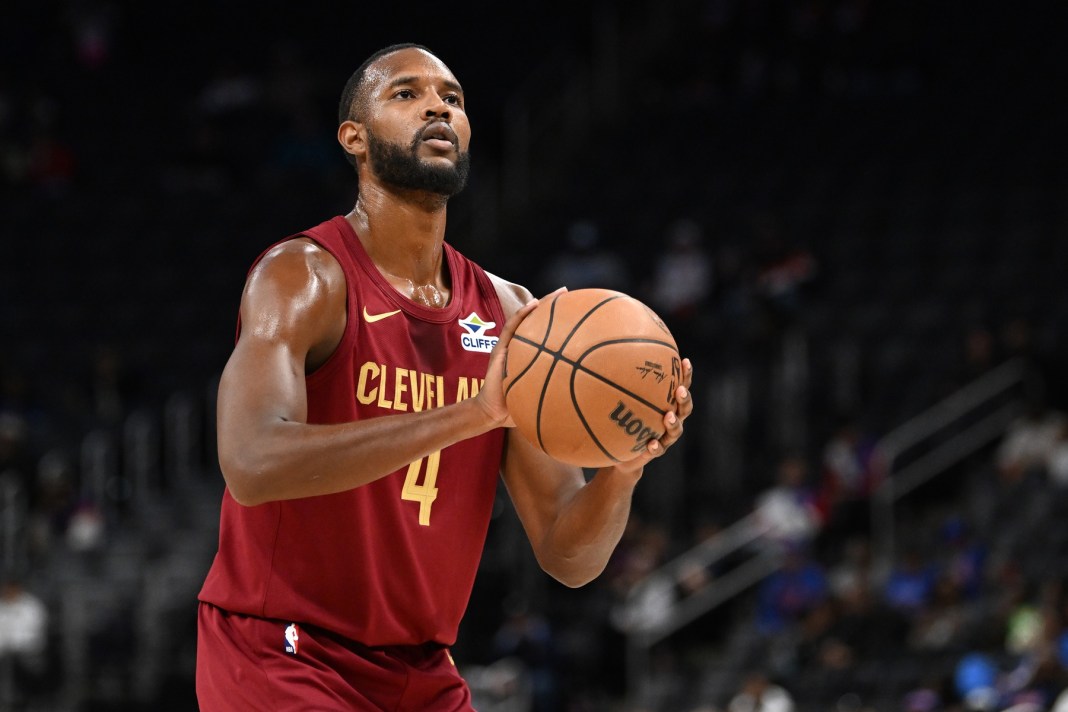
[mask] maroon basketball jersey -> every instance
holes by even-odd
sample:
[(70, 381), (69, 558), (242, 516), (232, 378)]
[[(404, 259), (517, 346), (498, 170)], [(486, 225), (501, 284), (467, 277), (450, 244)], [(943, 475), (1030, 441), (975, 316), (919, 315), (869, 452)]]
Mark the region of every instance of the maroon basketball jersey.
[[(503, 444), (502, 428), (437, 451), (375, 482), (342, 493), (243, 507), (224, 491), (219, 548), (199, 598), (230, 611), (324, 627), (367, 645), (453, 644), (472, 589), (490, 519)], [(505, 319), (493, 285), (483, 270), (445, 243), (444, 252), (451, 278), (451, 301), (445, 309), (426, 308), (400, 295), (377, 270), (348, 222), (340, 215), (304, 233), (331, 253), (341, 265), (348, 284), (348, 317), (343, 339), (328, 361), (307, 377), (308, 422), (338, 423), (441, 407), (475, 395), (482, 384), (491, 350)]]

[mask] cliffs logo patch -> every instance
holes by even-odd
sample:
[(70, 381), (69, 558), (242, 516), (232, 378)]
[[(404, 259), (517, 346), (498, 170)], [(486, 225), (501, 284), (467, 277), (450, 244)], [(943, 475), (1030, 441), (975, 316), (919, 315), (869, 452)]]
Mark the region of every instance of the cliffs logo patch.
[(461, 344), (463, 349), (473, 352), (490, 353), (500, 338), (496, 336), (487, 335), (487, 331), (496, 327), (496, 322), (484, 321), (473, 311), (469, 316), (458, 320), (459, 325), (466, 331), (461, 337)]

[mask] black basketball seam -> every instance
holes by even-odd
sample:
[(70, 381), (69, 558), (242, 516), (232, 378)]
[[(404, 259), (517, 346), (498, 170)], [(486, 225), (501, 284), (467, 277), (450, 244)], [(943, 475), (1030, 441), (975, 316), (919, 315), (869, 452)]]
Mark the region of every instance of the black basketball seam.
[[(563, 352), (569, 341), (573, 337), (580, 327), (595, 311), (608, 302), (620, 298), (621, 295), (614, 295), (603, 300), (592, 307), (575, 323), (570, 332), (564, 339), (558, 351), (544, 348), (551, 330), (553, 313), (551, 308), (549, 324), (546, 330), (546, 335), (541, 347), (545, 352), (552, 354), (553, 362), (550, 366), (542, 385), (542, 391), (539, 398), (536, 420), (536, 431), (539, 444), (542, 450), (547, 451), (542, 438), (542, 415), (544, 399), (553, 373), (557, 364), (561, 360), (568, 361), (563, 356)], [(561, 297), (557, 296), (552, 303), (552, 308), (555, 309), (556, 302)], [(574, 399), (573, 390), (571, 395)]]
[(579, 405), (575, 393), (575, 377), (578, 370), (573, 367), (570, 384), (570, 389), (573, 408), (580, 420), (593, 443), (608, 457), (614, 462), (622, 462), (606, 449), (592, 430)]
[(506, 396), (516, 382), (532, 368), (537, 359), (547, 342), (553, 321), (556, 302), (555, 298), (550, 304), (550, 309), (546, 329), (540, 344), (519, 335), (513, 334), (513, 340), (518, 340), (529, 345), (534, 346), (538, 349), (531, 360), (511, 381), (503, 394)]
[(544, 451), (546, 451), (542, 436), (541, 418), (543, 409), (544, 400), (553, 372), (558, 361), (557, 354), (546, 348), (546, 344), (553, 325), (556, 304), (559, 297), (555, 297), (550, 305), (550, 309), (545, 332), (542, 343), (539, 346), (538, 357), (543, 352), (547, 352), (553, 355), (553, 362), (550, 366), (542, 384), (542, 388), (538, 398), (538, 403), (535, 422), (536, 426), (536, 434), (539, 446)]
[[(640, 402), (655, 411), (663, 415), (668, 412), (647, 401), (640, 396), (628, 390), (619, 384), (604, 377), (600, 374), (582, 365), (582, 360), (594, 351), (604, 346), (622, 343), (647, 343), (661, 345), (675, 350), (675, 346), (668, 342), (653, 339), (635, 338), (628, 338), (601, 342), (590, 348), (573, 362), (569, 362), (575, 372), (580, 370)], [(574, 377), (572, 383), (572, 399), (575, 399), (573, 391)]]
[(674, 349), (673, 345), (667, 342), (654, 339), (634, 338), (628, 338), (600, 342), (583, 353), (576, 362), (571, 362), (567, 359), (561, 359), (569, 362), (572, 367), (572, 373), (570, 381), (570, 391), (573, 408), (594, 444), (607, 456), (615, 462), (622, 462), (605, 448), (591, 428), (580, 407), (575, 392), (575, 383), (577, 374), (581, 371), (645, 405), (662, 416), (666, 414), (668, 410), (661, 410), (641, 397), (594, 371), (582, 366), (581, 361), (592, 352), (603, 346), (621, 343), (647, 343), (661, 345)]
[(625, 295), (613, 295), (592, 306), (574, 325), (557, 350), (546, 347), (554, 322), (557, 297), (551, 302), (546, 328), (540, 343), (515, 333), (512, 338), (535, 348), (536, 352), (531, 360), (511, 381), (505, 392), (505, 396), (520, 378), (530, 370), (543, 352), (554, 358), (544, 378), (539, 396), (535, 423), (538, 446), (548, 453), (542, 434), (542, 416), (546, 394), (557, 364), (562, 361), (572, 367), (569, 390), (574, 410), (594, 444), (613, 462), (622, 462), (607, 450), (592, 431), (578, 404), (575, 392), (575, 377), (580, 370), (614, 388), (621, 393), (632, 398), (661, 415), (666, 414), (667, 410), (662, 410), (640, 396), (580, 364), (583, 359), (598, 348), (608, 345), (623, 343), (646, 343), (660, 345), (677, 351), (675, 345), (663, 340), (640, 338), (617, 339), (600, 342), (583, 353), (576, 361), (565, 357), (563, 351), (585, 321), (604, 305)]
[(585, 321), (589, 319), (593, 314), (596, 311), (609, 302), (621, 298), (622, 294), (608, 297), (589, 309), (583, 316), (573, 327), (571, 331), (564, 340), (560, 347), (560, 354), (562, 354), (567, 345)]

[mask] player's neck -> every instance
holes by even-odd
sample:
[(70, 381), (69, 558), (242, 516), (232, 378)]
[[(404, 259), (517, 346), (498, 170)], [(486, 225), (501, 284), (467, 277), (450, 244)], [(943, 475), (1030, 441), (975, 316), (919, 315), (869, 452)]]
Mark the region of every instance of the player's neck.
[(420, 205), (383, 196), (380, 191), (362, 191), (353, 210), (346, 216), (371, 259), (384, 273), (420, 284), (434, 284), (442, 281), (442, 255), (446, 218), (445, 205), (429, 210)]
[(415, 242), (442, 241), (445, 233), (447, 199), (443, 196), (417, 191), (403, 191), (388, 189), (376, 184), (370, 184), (361, 187), (350, 218), (359, 235), (378, 235), (375, 239), (388, 238), (391, 243), (410, 240)]

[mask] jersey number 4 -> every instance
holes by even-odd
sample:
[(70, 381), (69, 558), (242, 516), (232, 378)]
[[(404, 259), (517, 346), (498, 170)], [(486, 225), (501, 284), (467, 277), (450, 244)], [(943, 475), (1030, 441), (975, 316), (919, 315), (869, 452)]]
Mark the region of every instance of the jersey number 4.
[[(419, 502), (419, 524), (423, 526), (430, 526), (431, 507), (437, 495), (436, 481), (440, 462), (440, 451), (435, 451), (426, 457), (411, 463), (408, 468), (401, 496), (403, 500)], [(426, 465), (426, 472), (422, 484), (417, 484), (424, 461)]]

